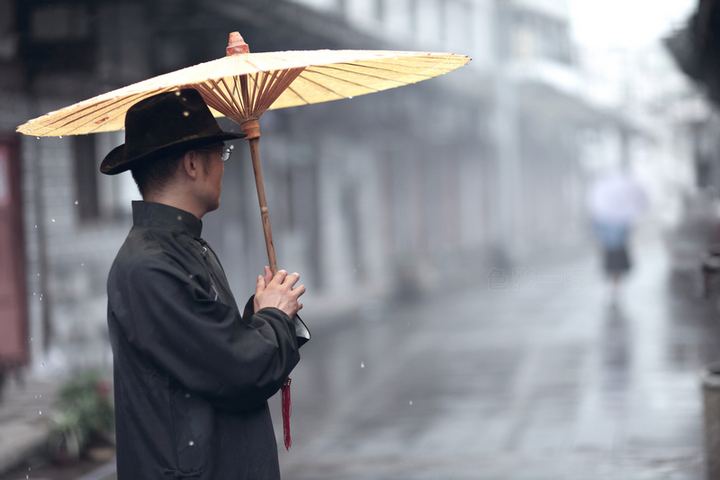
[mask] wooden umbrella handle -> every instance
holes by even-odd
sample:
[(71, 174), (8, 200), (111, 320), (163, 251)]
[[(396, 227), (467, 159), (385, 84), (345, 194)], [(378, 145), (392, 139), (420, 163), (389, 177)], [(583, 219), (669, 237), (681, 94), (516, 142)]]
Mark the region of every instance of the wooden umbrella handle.
[(273, 274), (277, 273), (277, 262), (275, 249), (272, 236), (272, 232), (264, 185), (264, 180), (260, 158), (259, 143), (260, 139), (258, 122), (254, 120), (255, 126), (251, 125), (249, 127), (257, 129), (258, 133), (256, 137), (248, 139), (255, 178), (258, 200), (260, 208), (262, 224), (266, 247), (269, 265)]
[[(262, 222), (269, 265), (272, 271), (273, 275), (277, 272), (277, 259), (272, 237), (272, 232), (264, 185), (264, 180), (259, 150), (260, 128), (257, 118), (250, 118), (242, 121), (241, 127), (244, 132), (249, 143)], [(229, 56), (249, 53), (249, 46), (238, 32), (230, 32), (228, 39), (228, 44), (226, 48), (226, 55)], [(244, 104), (249, 106), (249, 96), (247, 80), (247, 76), (243, 75), (240, 80)]]

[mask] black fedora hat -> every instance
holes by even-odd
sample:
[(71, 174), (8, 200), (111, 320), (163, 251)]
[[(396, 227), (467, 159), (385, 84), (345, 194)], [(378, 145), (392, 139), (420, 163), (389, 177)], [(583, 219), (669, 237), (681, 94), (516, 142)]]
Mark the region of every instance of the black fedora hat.
[(140, 101), (128, 109), (125, 119), (125, 143), (111, 150), (101, 163), (100, 170), (103, 174), (114, 175), (130, 169), (143, 162), (150, 161), (160, 155), (222, 141), (244, 138), (245, 134), (222, 131), (209, 109), (196, 89), (184, 89), (178, 91), (161, 93)]

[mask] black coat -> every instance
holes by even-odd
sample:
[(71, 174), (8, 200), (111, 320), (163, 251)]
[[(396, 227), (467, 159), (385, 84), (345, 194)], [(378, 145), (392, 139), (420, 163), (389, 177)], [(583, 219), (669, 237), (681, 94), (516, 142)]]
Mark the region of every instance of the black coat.
[(212, 249), (200, 237), (203, 223), (190, 213), (163, 204), (133, 201), (133, 225), (112, 266), (108, 280), (108, 325), (114, 360), (114, 387), (116, 422), (118, 480), (200, 479), (205, 480), (280, 479), (277, 446), (267, 401), (280, 387), (299, 360), (299, 343), (292, 320), (282, 311), (270, 307), (253, 313), (253, 298), (249, 300), (241, 317), (222, 268)]

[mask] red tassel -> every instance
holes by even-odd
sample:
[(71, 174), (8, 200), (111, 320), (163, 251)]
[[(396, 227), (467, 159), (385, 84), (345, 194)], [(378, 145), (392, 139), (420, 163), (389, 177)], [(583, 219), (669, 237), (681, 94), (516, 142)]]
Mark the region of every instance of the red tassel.
[(290, 388), (291, 382), (291, 378), (288, 377), (282, 387), (282, 411), (283, 421), (284, 443), (286, 450), (289, 450), (292, 444), (290, 428), (290, 418), (292, 410)]

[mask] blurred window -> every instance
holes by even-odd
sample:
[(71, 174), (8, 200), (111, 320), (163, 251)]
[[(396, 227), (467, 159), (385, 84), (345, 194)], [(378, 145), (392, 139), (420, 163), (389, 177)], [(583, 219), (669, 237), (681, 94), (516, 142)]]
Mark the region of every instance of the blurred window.
[(438, 46), (442, 41), (444, 33), (442, 30), (440, 4), (438, 0), (418, 0), (417, 11), (417, 29), (419, 42), (424, 45), (434, 46)]
[(76, 209), (78, 219), (80, 223), (91, 223), (97, 221), (100, 216), (100, 211), (95, 153), (95, 137), (91, 135), (72, 136), (73, 148), (75, 189)]
[(106, 222), (124, 221), (131, 212), (131, 201), (142, 199), (129, 172), (111, 176), (103, 175), (99, 172), (99, 166), (102, 159), (108, 150), (107, 145), (122, 143), (122, 133), (105, 133), (107, 134), (81, 135), (72, 137), (73, 146), (74, 182), (76, 217), (80, 225), (90, 225)]
[(514, 56), (520, 58), (540, 58), (566, 64), (570, 64), (572, 60), (571, 46), (567, 22), (559, 18), (537, 11), (526, 9), (516, 9), (513, 14), (511, 41), (512, 41), (511, 50)]
[(372, 16), (375, 21), (382, 22), (384, 19), (384, 0), (372, 0)]
[(473, 30), (472, 17), (472, 5), (468, 2), (464, 0), (456, 0), (446, 3), (446, 9), (447, 23), (446, 30), (447, 50), (454, 51), (462, 51), (466, 50), (471, 46)]
[(19, 28), (27, 30), (27, 35), (21, 35), (20, 38), (27, 75), (31, 78), (48, 73), (63, 73), (76, 72), (91, 73), (95, 66), (98, 47), (95, 37), (95, 30), (99, 24), (91, 18), (90, 3), (53, 1), (54, 2), (17, 2), (18, 18), (22, 18)]
[(87, 6), (83, 5), (75, 5), (51, 4), (36, 8), (32, 13), (31, 22), (31, 30), (33, 39), (38, 41), (82, 39), (87, 38), (90, 34), (90, 20)]

